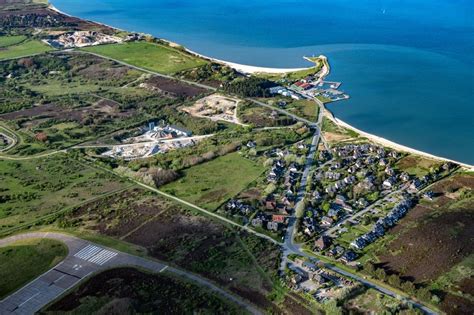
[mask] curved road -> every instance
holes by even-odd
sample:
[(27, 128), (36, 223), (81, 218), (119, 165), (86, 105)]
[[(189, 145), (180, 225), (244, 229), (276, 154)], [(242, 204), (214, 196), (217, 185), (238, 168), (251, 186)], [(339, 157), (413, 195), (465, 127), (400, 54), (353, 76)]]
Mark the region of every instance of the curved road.
[(110, 268), (128, 266), (137, 267), (154, 273), (167, 272), (172, 273), (205, 287), (217, 293), (240, 306), (253, 314), (262, 314), (257, 308), (228, 292), (218, 287), (209, 281), (192, 273), (169, 266), (165, 264), (118, 251), (67, 234), (42, 232), (34, 232), (12, 236), (0, 240), (0, 248), (20, 240), (35, 238), (43, 238), (54, 239), (65, 243), (69, 250), (68, 256), (60, 263), (50, 270), (29, 283), (0, 302), (0, 314), (4, 315), (11, 314), (33, 314), (63, 294), (68, 290), (90, 275)]

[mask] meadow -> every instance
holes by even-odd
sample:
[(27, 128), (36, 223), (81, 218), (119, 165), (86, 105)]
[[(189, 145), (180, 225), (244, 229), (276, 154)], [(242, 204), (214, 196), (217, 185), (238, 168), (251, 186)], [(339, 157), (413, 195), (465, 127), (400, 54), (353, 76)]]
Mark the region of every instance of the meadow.
[(17, 242), (5, 247), (0, 248), (0, 298), (4, 297), (13, 292), (22, 286), (53, 267), (65, 258), (68, 252), (67, 247), (62, 243), (58, 241), (47, 239), (30, 239), (23, 241)]
[(24, 40), (23, 36), (5, 36), (0, 38), (0, 60), (3, 60), (38, 54), (46, 52), (53, 50), (52, 48), (41, 42), (36, 40)]
[(134, 42), (132, 43), (103, 45), (84, 48), (84, 50), (107, 57), (125, 62), (131, 65), (166, 74), (171, 74), (188, 69), (198, 67), (208, 63), (202, 59), (193, 56), (177, 49), (159, 44), (144, 42)]
[(236, 195), (245, 188), (263, 172), (264, 168), (260, 165), (253, 161), (243, 157), (238, 153), (232, 153), (213, 160), (190, 168), (183, 171), (183, 178), (162, 187), (162, 190), (173, 195), (210, 210), (216, 210), (222, 203)]

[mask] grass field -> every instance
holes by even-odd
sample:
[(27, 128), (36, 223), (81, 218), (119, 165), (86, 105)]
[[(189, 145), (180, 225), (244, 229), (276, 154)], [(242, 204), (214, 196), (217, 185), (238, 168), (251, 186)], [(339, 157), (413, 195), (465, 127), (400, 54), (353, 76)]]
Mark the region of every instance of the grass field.
[(27, 37), (22, 35), (18, 35), (16, 36), (0, 36), (0, 48), (1, 48), (17, 44), (25, 40), (26, 38)]
[(137, 42), (133, 43), (104, 45), (84, 48), (84, 50), (99, 54), (110, 58), (120, 60), (132, 65), (148, 69), (154, 71), (166, 74), (172, 74), (184, 70), (201, 66), (207, 63), (206, 61), (190, 55), (173, 48), (157, 44), (142, 42)]
[(2, 47), (0, 50), (0, 60), (15, 58), (46, 52), (52, 50), (52, 48), (43, 43), (39, 41), (33, 40), (28, 40), (21, 43), (17, 45), (13, 45), (6, 47), (1, 46), (5, 42), (13, 41), (19, 39), (0, 39), (0, 47)]
[(23, 226), (74, 205), (97, 197), (109, 192), (123, 188), (127, 185), (110, 174), (98, 171), (83, 165), (63, 155), (54, 155), (47, 158), (21, 161), (10, 161), (0, 160), (0, 233), (5, 233), (19, 226)]
[(178, 180), (162, 187), (162, 190), (169, 193), (210, 210), (215, 210), (226, 200), (233, 197), (246, 187), (249, 183), (256, 179), (263, 171), (263, 166), (256, 163), (241, 156), (237, 153), (232, 153), (203, 164), (198, 165), (184, 171), (184, 176)]
[(11, 293), (51, 268), (61, 261), (67, 254), (67, 247), (62, 243), (54, 240), (46, 239), (30, 239), (30, 240), (18, 242), (6, 247), (0, 248), (0, 298), (4, 297)]

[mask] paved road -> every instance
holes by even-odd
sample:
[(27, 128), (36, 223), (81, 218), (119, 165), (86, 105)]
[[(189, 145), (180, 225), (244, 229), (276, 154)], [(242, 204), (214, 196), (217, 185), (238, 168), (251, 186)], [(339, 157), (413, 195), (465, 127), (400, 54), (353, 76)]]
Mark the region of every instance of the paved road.
[(173, 273), (198, 283), (221, 295), (244, 308), (252, 314), (262, 314), (259, 310), (230, 293), (218, 287), (209, 281), (186, 271), (171, 267), (162, 263), (146, 259), (125, 253), (68, 235), (59, 233), (35, 232), (12, 236), (0, 240), (0, 247), (8, 245), (16, 241), (34, 238), (48, 238), (64, 242), (69, 250), (68, 256), (59, 264), (0, 302), (0, 315), (15, 314), (33, 314), (92, 274), (115, 267), (126, 266), (139, 267), (151, 272), (157, 273), (165, 271)]

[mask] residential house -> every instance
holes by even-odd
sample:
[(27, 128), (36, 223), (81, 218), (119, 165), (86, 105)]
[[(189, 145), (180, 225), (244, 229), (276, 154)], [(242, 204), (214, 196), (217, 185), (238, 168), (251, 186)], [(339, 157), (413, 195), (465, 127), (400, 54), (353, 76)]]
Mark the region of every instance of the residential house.
[(332, 239), (330, 237), (326, 236), (322, 236), (315, 241), (315, 248), (320, 251), (327, 249), (332, 243)]

